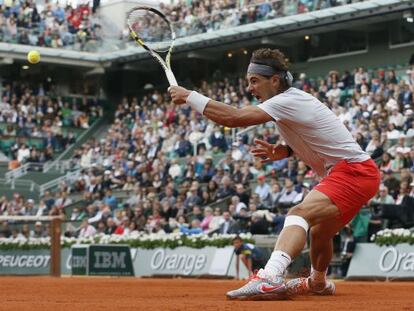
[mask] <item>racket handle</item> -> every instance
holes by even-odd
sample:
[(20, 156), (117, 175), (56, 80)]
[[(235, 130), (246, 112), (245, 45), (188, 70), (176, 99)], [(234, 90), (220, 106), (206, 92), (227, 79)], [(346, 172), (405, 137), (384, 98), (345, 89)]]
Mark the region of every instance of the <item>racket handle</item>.
[(178, 86), (178, 84), (174, 75), (172, 71), (168, 69), (165, 69), (166, 76), (171, 87), (172, 86)]

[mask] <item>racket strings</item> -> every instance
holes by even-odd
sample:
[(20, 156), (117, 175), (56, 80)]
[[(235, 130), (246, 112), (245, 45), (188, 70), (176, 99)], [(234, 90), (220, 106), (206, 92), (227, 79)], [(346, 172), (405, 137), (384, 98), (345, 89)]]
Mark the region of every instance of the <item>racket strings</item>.
[(168, 50), (172, 42), (173, 35), (169, 24), (166, 20), (157, 14), (148, 10), (144, 9), (136, 9), (129, 13), (128, 17), (127, 22), (129, 26), (135, 33), (146, 45), (150, 47), (154, 50), (164, 52)]

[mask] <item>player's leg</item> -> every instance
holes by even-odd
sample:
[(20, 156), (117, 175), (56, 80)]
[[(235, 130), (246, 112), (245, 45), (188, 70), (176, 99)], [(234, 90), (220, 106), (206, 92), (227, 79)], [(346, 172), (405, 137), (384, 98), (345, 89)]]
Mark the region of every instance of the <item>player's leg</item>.
[(275, 250), (272, 254), (264, 269), (259, 270), (257, 277), (241, 288), (227, 293), (228, 298), (246, 298), (256, 296), (262, 297), (280, 293), (285, 291), (284, 280), (283, 276), (292, 259), (298, 255), (304, 247), (306, 242), (308, 228), (318, 224), (327, 219), (331, 219), (338, 216), (339, 211), (329, 198), (325, 195), (317, 190), (312, 190), (302, 203), (292, 208), (289, 212), (286, 218), (284, 227), (276, 243)]
[(310, 253), (312, 268), (317, 271), (321, 271), (326, 272), (331, 261), (333, 254), (333, 237), (342, 229), (344, 225), (342, 221), (337, 218), (333, 218), (335, 219), (330, 219), (311, 228), (310, 233)]
[[(272, 287), (274, 292), (285, 290), (283, 275), (292, 259), (299, 254), (305, 245), (308, 229), (319, 224), (328, 223), (329, 220), (337, 219), (344, 224), (349, 222), (366, 202), (374, 196), (377, 191), (380, 181), (379, 171), (374, 161), (370, 160), (362, 162), (350, 163), (344, 160), (339, 162), (332, 168), (330, 173), (308, 194), (303, 202), (290, 210), (285, 220), (284, 227), (277, 241), (275, 249), (264, 269), (259, 270), (256, 278), (238, 290), (228, 292), (227, 296), (231, 298), (262, 296), (270, 291), (264, 290)], [(323, 265), (323, 260), (329, 260), (317, 257), (316, 261), (322, 261), (316, 265)], [(332, 246), (326, 242), (330, 253)]]
[(338, 231), (343, 227), (343, 223), (340, 219), (332, 218), (312, 227), (310, 231), (310, 239), (311, 243), (310, 250), (310, 254), (312, 267), (310, 276), (306, 278), (299, 278), (289, 281), (286, 285), (288, 294), (293, 295), (313, 293), (323, 295), (333, 295), (335, 292), (335, 283), (326, 280), (327, 270), (333, 255), (333, 238)]
[[(312, 227), (316, 225), (335, 218), (339, 215), (339, 210), (326, 195), (316, 190), (312, 190), (308, 195), (303, 202), (290, 209), (287, 217), (292, 216), (304, 219), (307, 223), (308, 227)], [(293, 220), (293, 224), (288, 221), (287, 225), (285, 219), (285, 225), (279, 236), (279, 237), (276, 243), (275, 250), (282, 249), (294, 257), (301, 252), (306, 242), (307, 234), (301, 224), (297, 224)], [(301, 243), (297, 243), (300, 239)]]
[[(292, 258), (299, 254), (305, 244), (307, 228), (320, 224), (321, 227), (328, 225), (333, 234), (352, 219), (365, 203), (374, 196), (377, 191), (380, 181), (380, 177), (378, 169), (374, 161), (370, 159), (363, 162), (350, 163), (346, 161), (340, 161), (333, 167), (331, 171), (308, 195), (302, 203), (294, 207), (286, 218), (284, 228), (281, 233), (277, 242), (275, 250), (272, 255), (264, 270), (264, 277), (271, 277), (273, 275), (279, 275), (285, 271)], [(327, 240), (323, 247), (329, 247), (329, 252), (331, 252), (332, 245)], [(326, 265), (327, 263), (320, 262), (321, 265)], [(330, 258), (326, 258), (326, 262), (329, 262)], [(333, 220), (332, 227), (329, 225)], [(316, 257), (315, 260), (321, 260)]]
[(307, 237), (307, 229), (329, 220), (336, 218), (339, 214), (339, 210), (326, 195), (316, 190), (312, 190), (302, 203), (292, 208), (289, 212), (286, 218), (284, 227), (279, 236), (273, 253), (264, 270), (268, 275), (283, 275), (287, 267), (293, 258), (300, 254), (305, 245)]

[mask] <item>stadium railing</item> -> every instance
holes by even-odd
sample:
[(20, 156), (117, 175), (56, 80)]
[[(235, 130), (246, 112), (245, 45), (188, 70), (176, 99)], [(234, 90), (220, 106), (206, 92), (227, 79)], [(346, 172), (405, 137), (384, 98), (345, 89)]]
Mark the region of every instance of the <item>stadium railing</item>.
[(81, 173), (81, 169), (79, 169), (72, 172), (68, 172), (63, 176), (50, 181), (41, 185), (39, 185), (39, 192), (41, 197), (46, 191), (57, 188), (60, 183), (64, 182), (70, 184), (74, 183), (75, 181), (79, 179)]
[[(31, 193), (36, 192), (36, 195), (43, 196), (45, 192), (51, 190), (55, 189), (63, 182), (70, 184), (77, 180), (79, 178), (81, 170), (77, 168), (77, 170), (69, 172), (62, 176), (51, 180), (45, 183), (39, 184), (33, 180), (23, 179), (18, 178), (24, 176), (27, 172), (24, 173), (8, 172), (16, 175), (10, 176), (10, 173), (7, 178), (0, 178), (0, 184), (9, 186), (12, 191), (19, 188), (27, 188)], [(31, 167), (31, 163), (28, 163), (24, 170)], [(19, 169), (13, 170), (15, 171)], [(17, 174), (21, 174), (20, 176)]]

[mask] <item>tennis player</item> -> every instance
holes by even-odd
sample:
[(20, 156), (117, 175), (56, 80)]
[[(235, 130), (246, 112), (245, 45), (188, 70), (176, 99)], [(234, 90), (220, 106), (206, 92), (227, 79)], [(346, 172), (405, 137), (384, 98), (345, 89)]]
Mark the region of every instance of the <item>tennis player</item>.
[[(307, 195), (303, 202), (291, 208), (269, 261), (247, 284), (240, 288), (227, 293), (227, 297), (233, 299), (268, 299), (285, 293), (294, 294), (314, 293), (324, 295), (335, 294), (335, 283), (326, 280), (327, 269), (332, 257), (333, 250), (332, 237), (354, 217), (364, 204), (376, 194), (380, 181), (379, 170), (368, 154), (363, 151), (343, 124), (328, 108), (315, 97), (291, 86), (292, 78), (285, 60), (285, 56), (278, 50), (260, 49), (253, 52), (247, 71), (248, 91), (262, 103), (257, 106), (249, 106), (239, 109), (213, 100), (199, 93), (175, 86), (168, 88), (174, 104), (187, 104), (206, 117), (221, 125), (228, 127), (245, 127), (274, 121), (286, 144), (272, 145), (260, 140), (255, 140), (256, 146), (251, 151), (253, 155), (262, 158), (264, 163), (296, 155), (324, 179)], [(310, 277), (305, 279), (294, 279), (285, 285), (284, 274), (292, 259), (300, 254), (305, 245), (308, 231), (310, 231), (310, 252), (312, 267)]]

